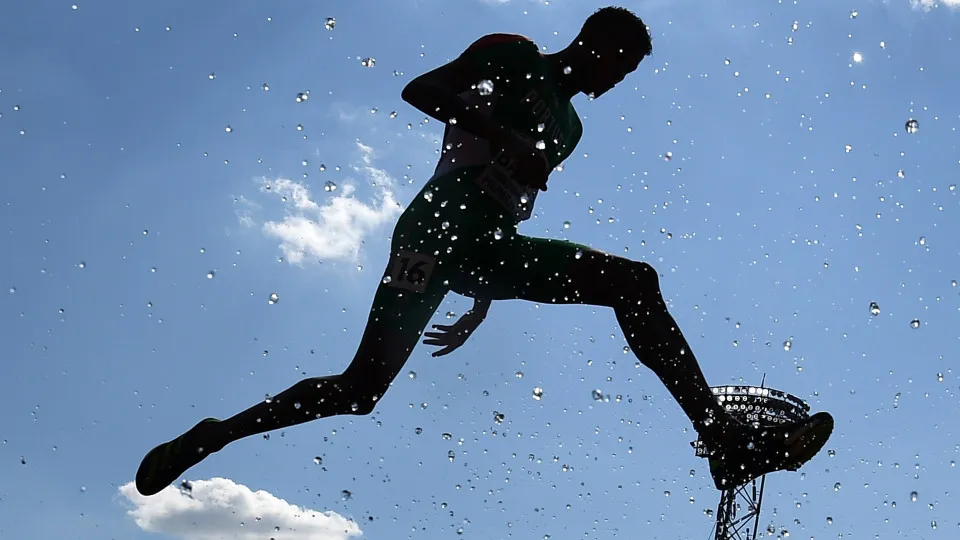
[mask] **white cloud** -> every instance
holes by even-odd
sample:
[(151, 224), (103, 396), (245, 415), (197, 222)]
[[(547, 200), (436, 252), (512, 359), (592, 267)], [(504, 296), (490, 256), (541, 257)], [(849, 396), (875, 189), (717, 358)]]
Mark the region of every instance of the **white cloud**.
[(360, 247), (367, 235), (393, 220), (403, 209), (392, 193), (395, 183), (386, 171), (372, 166), (373, 148), (356, 142), (361, 161), (352, 170), (363, 175), (372, 185), (375, 193), (372, 201), (366, 203), (355, 197), (356, 186), (346, 180), (325, 200), (318, 202), (307, 186), (289, 179), (264, 180), (260, 190), (283, 198), (289, 213), (282, 221), (267, 221), (262, 227), (267, 235), (280, 239), (280, 247), (286, 260), (292, 264), (300, 264), (306, 256), (322, 260), (338, 260), (357, 261)]
[(209, 480), (192, 481), (190, 491), (169, 487), (151, 497), (143, 497), (137, 491), (133, 482), (121, 486), (118, 491), (135, 507), (127, 512), (141, 529), (148, 532), (162, 533), (183, 540), (227, 540), (344, 540), (362, 534), (358, 524), (332, 511), (318, 511), (293, 505), (265, 491), (255, 491), (225, 478), (213, 478)]
[(259, 206), (242, 195), (234, 199), (234, 211), (238, 218), (241, 225), (245, 227), (252, 227), (254, 224), (251, 211), (259, 208)]
[(960, 8), (960, 0), (910, 0), (911, 6), (918, 10), (929, 11), (933, 8), (939, 5), (955, 8)]

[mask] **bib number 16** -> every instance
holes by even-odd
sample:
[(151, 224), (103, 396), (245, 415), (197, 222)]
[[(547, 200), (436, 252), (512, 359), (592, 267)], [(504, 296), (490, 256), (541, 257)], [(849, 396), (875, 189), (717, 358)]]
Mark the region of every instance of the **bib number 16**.
[(426, 288), (435, 265), (434, 257), (405, 250), (401, 251), (393, 255), (391, 262), (388, 266), (387, 274), (384, 279), (384, 283), (392, 287), (399, 288), (415, 292), (422, 293)]

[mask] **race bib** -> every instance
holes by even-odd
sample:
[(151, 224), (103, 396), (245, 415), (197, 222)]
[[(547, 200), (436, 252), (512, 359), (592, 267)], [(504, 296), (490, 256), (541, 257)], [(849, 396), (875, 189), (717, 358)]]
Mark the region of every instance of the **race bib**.
[(436, 261), (434, 257), (406, 250), (402, 250), (393, 255), (383, 282), (389, 286), (414, 292), (421, 293), (425, 290), (433, 271)]

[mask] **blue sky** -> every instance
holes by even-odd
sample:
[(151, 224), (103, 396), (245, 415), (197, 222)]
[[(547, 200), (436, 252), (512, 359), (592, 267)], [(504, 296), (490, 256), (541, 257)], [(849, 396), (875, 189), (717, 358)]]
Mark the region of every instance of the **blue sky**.
[[(183, 2), (37, 2), (7, 5), (0, 23), (0, 253), (0, 321), (4, 350), (0, 395), (0, 537), (76, 539), (340, 539), (358, 532), (364, 538), (707, 538), (718, 497), (703, 461), (693, 456), (691, 427), (654, 375), (621, 350), (625, 344), (611, 312), (587, 307), (498, 302), (475, 337), (454, 354), (437, 359), (422, 344), (373, 416), (329, 419), (233, 444), (186, 474), (196, 487), (191, 501), (173, 489), (146, 500), (130, 486), (143, 453), (206, 416), (226, 417), (306, 376), (340, 372), (354, 352), (386, 257), (393, 220), (433, 172), (442, 128), (400, 100), (400, 88), (414, 76), (454, 57), (477, 36), (498, 31), (525, 33), (550, 52), (565, 46), (598, 1), (362, 1), (349, 3)], [(654, 264), (673, 312), (712, 384), (761, 382), (797, 394), (838, 420), (830, 448), (799, 472), (771, 475), (761, 524), (800, 538), (955, 538), (960, 528), (957, 352), (960, 338), (960, 218), (957, 57), (960, 13), (946, 2), (700, 2), (623, 2), (651, 26), (656, 51), (625, 82), (598, 101), (574, 98), (585, 127), (584, 139), (521, 230), (527, 234), (568, 238)], [(433, 322), (467, 310), (471, 301), (450, 295)], [(903, 128), (910, 117), (920, 124), (914, 135)]]

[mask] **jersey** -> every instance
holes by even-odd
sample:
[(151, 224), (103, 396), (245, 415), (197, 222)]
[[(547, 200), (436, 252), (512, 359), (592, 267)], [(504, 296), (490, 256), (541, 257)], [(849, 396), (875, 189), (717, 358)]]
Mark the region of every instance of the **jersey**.
[[(558, 75), (531, 39), (516, 34), (490, 34), (477, 40), (462, 53), (461, 60), (469, 62), (479, 75), (475, 87), (460, 95), (468, 104), (543, 150), (551, 168), (555, 168), (571, 154), (582, 136), (582, 125), (572, 104), (560, 96)], [(447, 195), (459, 188), (464, 196), (478, 189), (505, 211), (517, 223), (530, 219), (539, 190), (528, 186), (512, 174), (516, 159), (502, 152), (493, 153), (489, 142), (459, 128), (453, 123), (446, 126), (443, 142), (443, 151), (431, 184), (446, 191)]]

